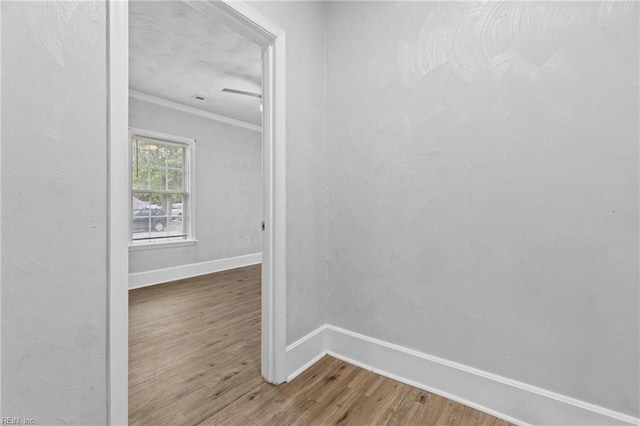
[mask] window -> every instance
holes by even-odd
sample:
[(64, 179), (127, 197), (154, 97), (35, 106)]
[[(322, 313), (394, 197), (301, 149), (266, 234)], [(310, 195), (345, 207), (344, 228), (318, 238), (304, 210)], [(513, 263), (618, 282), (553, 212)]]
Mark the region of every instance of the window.
[(132, 244), (181, 241), (194, 239), (193, 230), (192, 189), (192, 174), (191, 159), (193, 158), (194, 140), (164, 135), (154, 132), (132, 129), (130, 133), (131, 155), (131, 240)]

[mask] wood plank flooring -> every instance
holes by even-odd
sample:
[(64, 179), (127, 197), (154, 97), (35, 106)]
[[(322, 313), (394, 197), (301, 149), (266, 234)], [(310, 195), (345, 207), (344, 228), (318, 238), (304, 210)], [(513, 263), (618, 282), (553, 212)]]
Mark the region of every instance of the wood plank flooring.
[(459, 425), (508, 426), (508, 423), (441, 397), (375, 374), (327, 356), (290, 383), (276, 386), (264, 382), (260, 374), (260, 266), (257, 265), (131, 291), (129, 297), (129, 421), (131, 425), (335, 425)]

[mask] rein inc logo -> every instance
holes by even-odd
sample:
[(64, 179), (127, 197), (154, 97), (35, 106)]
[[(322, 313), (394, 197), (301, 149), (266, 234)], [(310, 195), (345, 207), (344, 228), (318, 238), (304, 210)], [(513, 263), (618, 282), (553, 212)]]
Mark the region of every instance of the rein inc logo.
[(1, 417), (0, 418), (0, 424), (3, 425), (35, 425), (36, 423), (34, 418), (24, 417), (9, 417), (3, 416)]

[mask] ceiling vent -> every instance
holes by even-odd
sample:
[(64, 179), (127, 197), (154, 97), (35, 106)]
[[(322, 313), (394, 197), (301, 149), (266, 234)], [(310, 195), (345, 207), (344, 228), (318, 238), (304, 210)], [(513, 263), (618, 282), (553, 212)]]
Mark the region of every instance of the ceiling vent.
[(207, 99), (203, 96), (201, 95), (197, 95), (197, 94), (193, 96), (192, 95), (192, 99), (200, 101), (203, 101)]

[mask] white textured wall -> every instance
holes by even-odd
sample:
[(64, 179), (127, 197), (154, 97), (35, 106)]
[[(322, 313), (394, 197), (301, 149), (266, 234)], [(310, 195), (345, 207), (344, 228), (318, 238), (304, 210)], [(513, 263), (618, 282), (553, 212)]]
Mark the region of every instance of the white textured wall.
[[(196, 237), (198, 241), (195, 245), (138, 250), (130, 249), (129, 272), (134, 273), (262, 252), (262, 238), (261, 223), (263, 215), (262, 192), (262, 142), (260, 133), (136, 99), (130, 99), (130, 127), (155, 131), (171, 135), (196, 139), (196, 168), (195, 187)], [(249, 237), (249, 244), (245, 244), (245, 236)]]
[(107, 416), (106, 393), (106, 307), (107, 231), (106, 227), (107, 197), (106, 23), (105, 2), (2, 2), (2, 189), (2, 316), (1, 320), (2, 348), (2, 416), (32, 417), (37, 424), (105, 424)]
[(287, 199), (287, 320), (286, 341), (291, 343), (325, 323), (327, 294), (325, 286), (326, 230), (326, 124), (326, 107), (324, 86), (325, 76), (325, 28), (324, 23), (325, 3), (321, 1), (288, 2), (248, 2), (249, 5), (286, 31), (286, 108), (287, 171), (286, 193)]
[(327, 6), (328, 188), (329, 323), (567, 395), (638, 417), (638, 188), (638, 5), (633, 3), (425, 2), (329, 2)]

